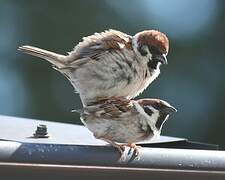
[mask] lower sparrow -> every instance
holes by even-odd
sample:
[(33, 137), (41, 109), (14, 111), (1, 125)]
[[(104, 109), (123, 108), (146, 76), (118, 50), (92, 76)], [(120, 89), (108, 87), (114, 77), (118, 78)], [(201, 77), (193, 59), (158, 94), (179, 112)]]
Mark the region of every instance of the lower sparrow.
[[(125, 146), (133, 147), (137, 154), (138, 150), (135, 144), (137, 142), (151, 139), (159, 136), (161, 132), (162, 126), (171, 113), (178, 111), (175, 108), (165, 101), (158, 99), (151, 99), (129, 100), (119, 97), (108, 98), (102, 99), (90, 105), (83, 108), (80, 112), (81, 116), (81, 120), (84, 124), (93, 134), (95, 138), (104, 140), (109, 143), (120, 151), (122, 154)], [(124, 144), (117, 144), (122, 143)]]

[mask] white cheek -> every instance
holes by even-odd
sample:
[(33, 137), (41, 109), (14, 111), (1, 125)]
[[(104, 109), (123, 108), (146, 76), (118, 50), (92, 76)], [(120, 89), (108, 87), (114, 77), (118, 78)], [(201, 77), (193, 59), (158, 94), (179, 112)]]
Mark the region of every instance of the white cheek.
[(157, 120), (159, 116), (159, 111), (151, 107), (150, 108), (153, 112), (154, 113), (150, 116), (146, 113), (145, 112), (143, 108), (137, 103), (134, 101), (133, 103), (140, 114), (141, 114), (145, 117), (146, 121), (152, 129), (153, 131), (157, 131), (156, 127), (155, 126)]
[(133, 35), (132, 41), (132, 45), (134, 50), (136, 54), (140, 54), (137, 49), (138, 48), (138, 44), (137, 41), (138, 37), (136, 34), (134, 37)]
[(151, 107), (149, 107), (153, 112), (154, 113), (150, 116), (149, 117), (151, 118), (148, 118), (152, 120), (150, 120), (154, 125), (154, 127), (159, 116), (159, 111)]

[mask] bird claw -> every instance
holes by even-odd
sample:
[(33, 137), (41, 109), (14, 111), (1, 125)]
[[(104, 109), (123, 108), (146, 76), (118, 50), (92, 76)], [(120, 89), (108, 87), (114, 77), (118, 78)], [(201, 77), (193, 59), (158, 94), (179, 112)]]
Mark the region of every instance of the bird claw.
[[(121, 155), (120, 157), (120, 161), (123, 162), (128, 161), (133, 158), (137, 158), (140, 159), (139, 157), (140, 151), (139, 151), (141, 147), (142, 146), (137, 146), (136, 144), (132, 143), (133, 144), (119, 145), (117, 148), (119, 151)], [(125, 151), (126, 149), (127, 146), (129, 148), (128, 151)]]
[(139, 156), (140, 152), (139, 149), (140, 151), (141, 146), (137, 146), (136, 144), (132, 143), (131, 144), (127, 144), (128, 148), (129, 146), (128, 156), (132, 151), (133, 148), (133, 153), (135, 156)]
[[(125, 162), (128, 158), (128, 160), (135, 157), (135, 158), (139, 157), (140, 151), (138, 150), (142, 147), (141, 146), (137, 146), (137, 145), (133, 143), (123, 144), (118, 144), (105, 138), (106, 137), (101, 137), (102, 140), (104, 140), (114, 147), (119, 151), (120, 155), (120, 159), (118, 159), (122, 162)], [(126, 147), (130, 148), (129, 149), (128, 152), (126, 151)], [(94, 136), (99, 138), (96, 134)], [(131, 156), (132, 149), (133, 151), (132, 155)]]
[(119, 151), (121, 156), (122, 156), (125, 150), (125, 146), (123, 145), (119, 145), (116, 147)]

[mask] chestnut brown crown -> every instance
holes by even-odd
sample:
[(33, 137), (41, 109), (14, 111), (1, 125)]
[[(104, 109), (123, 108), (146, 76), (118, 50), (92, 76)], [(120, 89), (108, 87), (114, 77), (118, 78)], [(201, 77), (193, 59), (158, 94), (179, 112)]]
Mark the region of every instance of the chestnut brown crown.
[(141, 46), (146, 45), (146, 46), (155, 48), (155, 50), (159, 51), (159, 53), (163, 54), (167, 54), (169, 50), (169, 41), (166, 35), (158, 31), (154, 30), (147, 30), (137, 33), (137, 42), (139, 46)]
[(139, 100), (138, 101), (138, 102), (143, 108), (147, 114), (149, 114), (148, 111), (149, 111), (148, 108), (151, 107), (152, 107), (160, 112), (165, 112), (163, 113), (170, 114), (176, 112), (177, 112), (176, 108), (171, 105), (167, 102), (159, 99), (141, 99)]

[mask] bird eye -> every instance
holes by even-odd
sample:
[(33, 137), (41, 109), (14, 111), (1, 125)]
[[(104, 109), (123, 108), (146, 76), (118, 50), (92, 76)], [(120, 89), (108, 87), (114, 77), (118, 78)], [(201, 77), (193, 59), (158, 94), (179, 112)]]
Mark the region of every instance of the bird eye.
[(148, 50), (146, 46), (142, 45), (144, 46), (139, 46), (138, 49), (139, 53), (143, 56), (146, 56), (148, 54)]
[(159, 50), (159, 49), (154, 46), (148, 46), (148, 48), (151, 54), (157, 55), (161, 55), (162, 54)]

